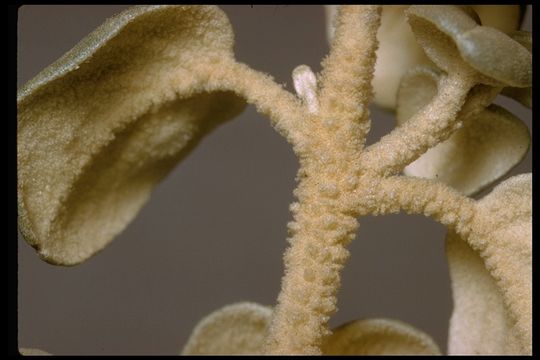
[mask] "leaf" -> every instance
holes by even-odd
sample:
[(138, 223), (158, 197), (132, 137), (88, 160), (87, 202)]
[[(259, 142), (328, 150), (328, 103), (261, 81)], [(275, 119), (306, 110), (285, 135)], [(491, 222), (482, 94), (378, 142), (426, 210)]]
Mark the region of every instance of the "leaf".
[(132, 8), (109, 20), (56, 62), (23, 87), (18, 94), (18, 125), (17, 148), (19, 223), (22, 234), (45, 261), (62, 265), (72, 265), (82, 262), (103, 248), (128, 225), (148, 199), (153, 188), (198, 142), (211, 129), (241, 112), (246, 104), (231, 92), (206, 92), (205, 85), (213, 70), (223, 62), (233, 59), (233, 33), (225, 14), (215, 6), (143, 6)]
[(254, 303), (244, 302), (226, 306), (223, 308), (212, 313), (201, 320), (194, 329), (182, 352), (183, 355), (208, 355), (247, 354), (261, 354), (263, 349), (264, 342), (268, 329), (272, 312), (271, 308)]
[(496, 86), (528, 87), (532, 85), (532, 56), (526, 48), (503, 32), (493, 28), (479, 25), (480, 20), (474, 11), (466, 7), (447, 5), (413, 5), (407, 11), (408, 20), (418, 42), (423, 48), (429, 58), (440, 68), (448, 73), (473, 70), (477, 72), (476, 78), (479, 83)]
[[(374, 100), (377, 105), (390, 109), (396, 109), (396, 97), (400, 81), (407, 71), (417, 66), (429, 66), (434, 65), (425, 54), (422, 48), (417, 42), (406, 19), (405, 10), (411, 5), (384, 5), (381, 20), (381, 26), (378, 31), (379, 47), (377, 51), (377, 58), (373, 80)], [(521, 6), (517, 5), (470, 5), (474, 12), (468, 11), (472, 18), (479, 18), (482, 25), (492, 27), (506, 33), (510, 33), (519, 27), (520, 20)], [(327, 38), (330, 43), (333, 37), (334, 29), (333, 20), (337, 10), (337, 5), (325, 5)]]
[(441, 355), (441, 353), (438, 347), (431, 337), (417, 329), (400, 321), (387, 319), (369, 319), (353, 321), (337, 328), (332, 335), (327, 338), (322, 348), (323, 354), (328, 355)]
[[(530, 142), (530, 136), (527, 128), (520, 119), (497, 105), (491, 105), (476, 115), (464, 120), (464, 125), (445, 141), (430, 149), (418, 159), (407, 166), (404, 170), (405, 175), (437, 180), (447, 184), (467, 195), (475, 194), (496, 181), (507, 173), (522, 160), (527, 153)], [(404, 77), (398, 93), (397, 120), (398, 125), (402, 124), (430, 102), (437, 92), (439, 77), (439, 72), (428, 68), (417, 68), (412, 70)]]
[(530, 87), (532, 84), (532, 55), (526, 48), (510, 37), (494, 28), (479, 26), (460, 35), (457, 46), (462, 57), (471, 67), (475, 68), (478, 72), (487, 77), (495, 80), (503, 84), (515, 87)]
[(450, 320), (448, 354), (530, 354), (532, 350), (532, 174), (523, 174), (509, 179), (500, 184), (489, 194), (477, 203), (478, 214), (472, 226), (472, 232), (465, 240), (452, 233), (448, 235), (447, 250), (454, 302), (454, 309)]
[[(377, 37), (379, 41), (379, 46), (376, 53), (377, 58), (376, 62), (374, 75), (372, 83), (374, 90), (374, 100), (377, 105), (390, 109), (394, 109), (396, 105), (396, 95), (401, 78), (410, 68), (419, 65), (425, 65), (432, 64), (416, 41), (407, 21), (404, 12), (410, 5), (384, 5), (381, 20), (381, 26), (378, 30)], [(326, 12), (327, 36), (329, 42), (332, 41), (334, 29), (332, 22), (337, 10), (337, 5), (325, 5)]]
[[(532, 108), (532, 87), (521, 88), (515, 87), (506, 87), (502, 90), (501, 94), (505, 95), (519, 102), (523, 105), (528, 108)], [(531, 32), (525, 31), (515, 31), (509, 34), (514, 40), (518, 42), (530, 52), (532, 52), (532, 36)]]
[(26, 356), (43, 356), (52, 355), (48, 353), (39, 349), (29, 348), (20, 348), (19, 351), (21, 355)]

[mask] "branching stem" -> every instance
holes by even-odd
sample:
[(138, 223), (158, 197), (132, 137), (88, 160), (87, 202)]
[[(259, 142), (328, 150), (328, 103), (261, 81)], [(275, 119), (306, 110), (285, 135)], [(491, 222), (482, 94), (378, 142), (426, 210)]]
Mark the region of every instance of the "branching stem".
[(233, 91), (245, 99), (249, 103), (255, 105), (258, 112), (266, 116), (270, 119), (272, 126), (294, 146), (303, 140), (300, 140), (305, 137), (302, 127), (302, 120), (304, 117), (305, 111), (299, 99), (293, 94), (284, 89), (281, 85), (277, 84), (270, 76), (255, 70), (244, 64), (233, 61), (224, 61), (217, 65), (205, 84), (209, 91), (221, 90), (226, 91)]
[(380, 139), (380, 141), (368, 147), (361, 157), (361, 162), (365, 168), (380, 174), (391, 175), (398, 173), (408, 164), (415, 160), (429, 149), (450, 136), (460, 125), (460, 119), (457, 115), (462, 108), (470, 89), (475, 85), (475, 78), (469, 74), (465, 72), (450, 74), (442, 79), (437, 94), (432, 101), (408, 121)]
[[(340, 272), (348, 256), (346, 245), (354, 238), (358, 224), (353, 207), (348, 200), (350, 193), (356, 187), (359, 171), (358, 160), (369, 125), (367, 106), (372, 96), (371, 82), (377, 45), (376, 34), (380, 21), (380, 6), (346, 6), (340, 12), (335, 40), (330, 54), (324, 63), (320, 82), (321, 90), (319, 96), (315, 96), (311, 77), (301, 78), (301, 74), (308, 75), (308, 70), (296, 73), (299, 95), (304, 98), (306, 116), (301, 121), (306, 135), (297, 146), (300, 159), (299, 184), (295, 192), (298, 202), (291, 207), (295, 220), (289, 225), (291, 246), (287, 250), (285, 256), (285, 274), (282, 281), (282, 288), (273, 316), (266, 344), (266, 353), (277, 354), (319, 354), (323, 338), (328, 335), (327, 322), (336, 309), (336, 295), (340, 285)], [(321, 100), (320, 106), (313, 106), (315, 97)]]
[(426, 179), (404, 176), (391, 176), (372, 181), (373, 186), (366, 186), (357, 193), (360, 197), (360, 215), (384, 215), (398, 212), (402, 210), (410, 214), (421, 214), (430, 217), (462, 235), (466, 235), (469, 229), (469, 225), (475, 213), (475, 201), (443, 183)]

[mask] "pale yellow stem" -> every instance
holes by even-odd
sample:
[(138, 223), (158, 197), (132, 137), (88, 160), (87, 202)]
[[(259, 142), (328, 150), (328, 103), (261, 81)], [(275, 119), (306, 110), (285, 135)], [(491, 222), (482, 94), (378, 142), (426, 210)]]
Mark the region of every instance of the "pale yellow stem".
[(320, 354), (323, 337), (330, 334), (327, 325), (329, 318), (336, 310), (336, 294), (340, 285), (340, 272), (349, 254), (345, 247), (355, 236), (358, 224), (349, 198), (356, 185), (360, 169), (357, 161), (369, 128), (369, 116), (367, 107), (372, 97), (371, 81), (373, 74), (377, 44), (376, 34), (380, 23), (380, 6), (344, 6), (338, 17), (335, 40), (329, 56), (324, 62), (320, 81), (321, 89), (320, 94), (313, 94), (315, 79), (298, 77), (307, 74), (302, 68), (296, 74), (300, 96), (305, 99), (305, 115), (300, 126), (307, 130), (297, 151), (300, 158), (299, 185), (295, 192), (298, 202), (291, 207), (295, 220), (289, 225), (291, 246), (285, 253), (285, 274), (282, 281), (282, 288), (272, 319), (266, 344), (266, 353), (277, 354)]
[(204, 85), (208, 91), (214, 91), (218, 90), (227, 91), (232, 91), (245, 98), (248, 103), (255, 105), (258, 112), (266, 116), (270, 119), (272, 126), (294, 146), (297, 146), (306, 136), (305, 131), (302, 127), (302, 120), (306, 114), (302, 104), (296, 96), (284, 89), (282, 85), (277, 84), (270, 76), (252, 69), (248, 65), (234, 61), (229, 61), (226, 60), (216, 65), (209, 74)]
[(324, 118), (334, 118), (340, 121), (351, 121), (361, 123), (356, 135), (363, 147), (365, 137), (369, 130), (369, 114), (368, 107), (373, 95), (371, 86), (376, 58), (375, 54), (378, 46), (376, 34), (380, 24), (381, 6), (344, 6), (339, 7), (336, 24), (335, 36), (331, 45), (331, 52), (323, 62), (323, 70), (321, 74), (321, 113)]
[(381, 138), (379, 142), (369, 146), (360, 158), (363, 168), (379, 174), (390, 175), (397, 173), (432, 147), (446, 139), (461, 126), (461, 119), (458, 115), (464, 104), (469, 91), (475, 84), (474, 74), (465, 72), (450, 74), (441, 80), (437, 94), (432, 101), (409, 120), (402, 125), (396, 128), (389, 134)]
[(282, 281), (282, 288), (274, 313), (266, 346), (266, 352), (273, 354), (320, 354), (320, 347), (324, 336), (329, 335), (327, 324), (329, 318), (336, 310), (336, 294), (340, 284), (340, 272), (349, 255), (345, 247), (354, 237), (357, 229), (356, 217), (350, 215), (351, 211), (343, 206), (343, 201), (339, 189), (327, 181), (333, 175), (317, 173), (309, 170), (296, 191), (299, 203), (293, 204), (294, 222), (288, 225), (292, 236), (289, 240), (291, 245), (285, 253), (285, 275)]
[(445, 184), (431, 180), (405, 176), (392, 176), (384, 178), (372, 178), (368, 181), (361, 182), (360, 186), (356, 194), (360, 205), (359, 210), (360, 215), (384, 215), (398, 212), (402, 210), (410, 214), (422, 214), (432, 218), (463, 236), (468, 234), (471, 222), (475, 214), (475, 201)]

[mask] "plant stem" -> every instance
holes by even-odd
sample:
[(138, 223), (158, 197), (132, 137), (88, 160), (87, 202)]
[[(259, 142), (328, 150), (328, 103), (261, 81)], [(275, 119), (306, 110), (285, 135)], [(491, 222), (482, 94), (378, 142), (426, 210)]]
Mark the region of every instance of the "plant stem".
[(403, 125), (396, 128), (389, 134), (381, 138), (379, 142), (367, 148), (360, 158), (364, 168), (379, 174), (390, 175), (398, 173), (405, 166), (413, 161), (429, 149), (450, 136), (460, 125), (460, 119), (458, 115), (464, 104), (469, 91), (475, 84), (474, 74), (463, 72), (448, 75), (441, 80), (437, 94), (432, 101)]
[[(356, 188), (360, 169), (358, 161), (369, 126), (368, 104), (372, 97), (371, 83), (377, 46), (376, 32), (380, 24), (381, 6), (344, 6), (340, 9), (337, 21), (336, 36), (329, 55), (324, 62), (320, 82), (320, 94), (313, 96), (310, 85), (310, 100), (306, 98), (306, 115), (297, 126), (307, 130), (299, 138), (295, 151), (300, 158), (299, 185), (295, 192), (298, 202), (290, 206), (295, 220), (288, 226), (291, 234), (289, 239), (290, 245), (285, 254), (285, 274), (282, 280), (282, 288), (272, 319), (266, 344), (266, 354), (319, 354), (323, 338), (330, 333), (326, 326), (329, 318), (336, 310), (336, 294), (340, 286), (340, 272), (349, 255), (346, 246), (355, 236), (358, 225), (354, 206), (350, 201), (352, 191)], [(320, 99), (320, 106), (308, 106)], [(305, 91), (299, 85), (300, 93)]]
[(308, 166), (305, 171), (301, 169), (299, 175), (303, 177), (296, 192), (299, 201), (291, 206), (295, 221), (288, 225), (292, 236), (289, 240), (291, 245), (285, 253), (285, 273), (282, 283), (282, 288), (271, 324), (269, 337), (266, 344), (266, 353), (277, 354), (320, 354), (320, 347), (323, 337), (329, 334), (327, 323), (331, 314), (336, 311), (336, 294), (340, 285), (340, 273), (349, 254), (345, 247), (355, 236), (358, 224), (356, 218), (344, 203), (340, 186), (328, 180), (335, 177), (335, 174), (321, 173), (321, 166)]
[(361, 207), (360, 214), (382, 215), (399, 212), (401, 209), (410, 214), (422, 214), (432, 218), (465, 237), (470, 229), (471, 222), (475, 214), (475, 201), (443, 183), (426, 179), (404, 176), (392, 176), (387, 178), (371, 179), (371, 185), (365, 185), (357, 194), (360, 198)]
[(246, 99), (247, 103), (255, 105), (258, 112), (268, 117), (276, 131), (285, 138), (294, 146), (300, 142), (300, 138), (305, 137), (301, 121), (304, 117), (304, 109), (296, 96), (284, 89), (282, 85), (277, 84), (270, 76), (255, 70), (242, 63), (225, 59), (218, 63), (211, 66), (211, 71), (207, 71), (208, 64), (199, 65), (202, 69), (200, 73), (209, 73), (205, 79), (204, 84), (206, 91), (232, 91)]
[(322, 64), (320, 99), (321, 103), (321, 111), (343, 122), (348, 121), (360, 123), (358, 136), (362, 147), (370, 126), (368, 110), (369, 103), (372, 99), (372, 89), (371, 84), (373, 77), (378, 41), (376, 36), (380, 23), (382, 7), (373, 5), (355, 6), (347, 6), (343, 5), (339, 7), (337, 16), (335, 34), (331, 47), (331, 52)]

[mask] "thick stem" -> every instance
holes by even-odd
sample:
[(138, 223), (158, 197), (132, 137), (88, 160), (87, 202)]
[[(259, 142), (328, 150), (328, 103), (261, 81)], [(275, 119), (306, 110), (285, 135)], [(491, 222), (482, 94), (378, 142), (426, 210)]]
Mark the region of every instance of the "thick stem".
[(396, 128), (389, 134), (381, 138), (379, 142), (367, 148), (360, 160), (364, 168), (379, 174), (390, 175), (398, 173), (405, 166), (413, 161), (424, 153), (430, 148), (449, 137), (460, 125), (459, 113), (464, 103), (469, 91), (475, 84), (474, 75), (467, 73), (454, 73), (449, 75), (442, 79), (437, 94), (430, 103), (404, 124)]
[[(289, 226), (291, 236), (289, 240), (291, 245), (285, 253), (285, 274), (282, 281), (282, 288), (273, 316), (266, 344), (266, 352), (273, 354), (319, 354), (323, 337), (330, 334), (327, 325), (329, 318), (336, 310), (336, 294), (340, 285), (340, 272), (349, 254), (345, 247), (354, 237), (358, 226), (353, 205), (350, 201), (350, 192), (356, 188), (359, 170), (357, 161), (369, 128), (368, 104), (372, 97), (371, 83), (377, 45), (376, 33), (380, 23), (380, 6), (346, 6), (340, 11), (335, 39), (330, 54), (323, 64), (320, 95), (309, 97), (313, 91), (313, 79), (301, 79), (297, 73), (297, 83), (308, 87), (298, 86), (299, 94), (305, 98), (307, 115), (300, 124), (296, 124), (307, 131), (296, 151), (300, 158), (301, 167), (299, 172), (300, 184), (295, 192), (298, 202), (292, 206), (294, 220)], [(315, 106), (314, 98), (320, 99), (320, 105)]]
[(331, 52), (323, 62), (323, 70), (321, 76), (321, 89), (320, 93), (321, 105), (321, 114), (325, 114), (327, 118), (334, 118), (340, 121), (350, 121), (359, 123), (360, 127), (356, 136), (360, 139), (362, 146), (370, 125), (368, 107), (372, 97), (372, 82), (378, 44), (376, 35), (380, 24), (381, 6), (364, 5), (360, 6), (343, 6), (339, 7), (336, 22), (335, 36), (331, 46)]
[(329, 334), (327, 323), (331, 314), (336, 311), (336, 294), (340, 285), (340, 272), (349, 255), (345, 247), (355, 236), (357, 225), (356, 219), (344, 205), (339, 186), (327, 181), (333, 174), (323, 174), (308, 170), (296, 192), (299, 201), (291, 207), (294, 214), (294, 222), (288, 225), (292, 236), (289, 240), (291, 245), (285, 255), (285, 273), (282, 283), (282, 290), (278, 298), (278, 304), (274, 312), (266, 347), (266, 352), (272, 354), (320, 354), (320, 348), (323, 337)]

